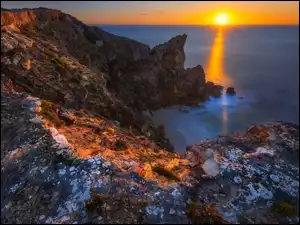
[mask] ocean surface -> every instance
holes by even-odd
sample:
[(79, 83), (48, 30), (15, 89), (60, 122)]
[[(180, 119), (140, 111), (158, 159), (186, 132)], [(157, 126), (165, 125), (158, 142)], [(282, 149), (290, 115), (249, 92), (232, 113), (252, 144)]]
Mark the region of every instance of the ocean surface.
[(214, 137), (218, 135), (229, 135), (236, 131), (244, 131), (250, 126), (257, 123), (262, 123), (280, 120), (299, 124), (299, 26), (244, 26), (219, 28), (215, 27), (195, 26), (120, 26), (98, 25), (103, 29), (114, 34), (134, 39), (153, 47), (158, 44), (164, 43), (174, 36), (185, 33), (188, 35), (185, 47), (186, 60), (185, 67), (193, 67), (198, 64), (202, 65), (205, 71), (207, 80), (223, 85), (227, 87), (231, 85), (235, 87), (237, 95), (232, 97), (224, 95), (218, 99), (212, 98), (209, 102), (205, 103), (203, 108), (190, 108), (188, 113), (180, 111), (180, 106), (175, 106), (155, 111), (153, 117), (154, 124), (163, 124), (166, 130), (166, 134), (174, 145), (177, 152), (183, 153), (187, 145), (196, 143), (203, 139)]

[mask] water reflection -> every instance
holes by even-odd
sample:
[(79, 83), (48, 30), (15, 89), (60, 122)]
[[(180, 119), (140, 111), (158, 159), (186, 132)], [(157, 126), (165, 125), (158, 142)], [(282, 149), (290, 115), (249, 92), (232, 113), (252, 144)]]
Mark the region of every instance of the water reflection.
[(228, 132), (228, 115), (227, 111), (228, 99), (224, 92), (225, 92), (225, 88), (231, 85), (232, 85), (232, 80), (225, 73), (223, 65), (224, 53), (224, 32), (223, 28), (219, 28), (214, 39), (214, 41), (211, 52), (206, 69), (206, 74), (207, 80), (224, 86), (223, 94), (221, 98), (222, 112), (222, 134), (227, 136)]
[(224, 51), (224, 39), (225, 31), (223, 28), (219, 28), (214, 39), (213, 45), (211, 50), (211, 54), (208, 61), (208, 65), (206, 67), (206, 77), (208, 81), (212, 81), (212, 82), (226, 86), (232, 85), (231, 82), (232, 82), (230, 78), (225, 73), (223, 65)]

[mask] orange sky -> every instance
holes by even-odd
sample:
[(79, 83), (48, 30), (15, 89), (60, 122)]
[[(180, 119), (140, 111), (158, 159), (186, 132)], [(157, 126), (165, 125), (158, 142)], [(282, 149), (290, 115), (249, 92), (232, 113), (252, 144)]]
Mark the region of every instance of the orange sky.
[(38, 6), (59, 9), (76, 17), (86, 23), (91, 24), (124, 24), (183, 25), (187, 24), (198, 25), (212, 24), (216, 13), (221, 12), (225, 12), (229, 14), (229, 21), (233, 24), (299, 24), (299, 1), (294, 1), (230, 1), (176, 1), (178, 2), (171, 1), (167, 2), (163, 1), (147, 1), (141, 2), (119, 1), (100, 1), (88, 2), (78, 1), (74, 2), (70, 1), (66, 2), (62, 1), (56, 2), (47, 1), (41, 2), (36, 1), (18, 2), (8, 2), (2, 1), (1, 3), (3, 8), (40, 7)]

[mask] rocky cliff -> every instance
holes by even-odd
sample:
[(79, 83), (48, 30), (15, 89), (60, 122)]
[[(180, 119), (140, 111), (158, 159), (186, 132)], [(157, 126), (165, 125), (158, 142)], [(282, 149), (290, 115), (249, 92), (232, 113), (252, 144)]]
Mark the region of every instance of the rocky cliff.
[[(163, 129), (158, 130), (150, 126), (140, 126), (146, 120), (140, 117), (140, 110), (154, 109), (176, 103), (185, 104), (207, 99), (209, 94), (218, 95), (221, 87), (205, 81), (205, 75), (201, 66), (189, 69), (184, 68), (184, 46), (187, 36), (182, 34), (152, 49), (142, 43), (110, 34), (98, 28), (85, 25), (71, 16), (56, 10), (39, 8), (31, 10), (11, 10), (1, 9), (1, 223), (146, 223), (174, 223), (179, 224), (194, 223), (298, 223), (299, 175), (299, 127), (290, 123), (278, 122), (252, 127), (243, 133), (203, 141), (187, 148), (186, 154), (182, 155), (165, 150), (167, 143), (163, 137)], [(134, 122), (142, 129), (134, 129)]]
[(184, 69), (184, 63), (185, 57), (183, 49), (187, 36), (183, 34), (173, 38), (166, 43), (156, 46), (151, 50), (148, 46), (136, 41), (114, 35), (106, 32), (97, 27), (87, 26), (73, 17), (56, 10), (39, 8), (31, 10), (8, 11), (2, 10), (1, 15), (1, 41), (3, 73), (11, 78), (13, 82), (23, 87), (32, 94), (64, 104), (70, 107), (80, 108), (85, 107), (99, 113), (131, 124), (136, 114), (142, 110), (153, 109), (178, 103), (185, 103), (191, 101), (198, 101), (207, 97), (204, 71), (200, 65), (191, 69)]

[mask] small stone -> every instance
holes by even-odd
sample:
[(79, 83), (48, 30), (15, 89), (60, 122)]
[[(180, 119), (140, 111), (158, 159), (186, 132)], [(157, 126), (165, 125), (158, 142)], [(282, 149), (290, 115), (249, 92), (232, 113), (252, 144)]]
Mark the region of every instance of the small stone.
[(205, 153), (206, 159), (209, 159), (213, 157), (213, 150), (211, 149), (207, 149)]
[(279, 176), (272, 174), (271, 173), (270, 177), (273, 181), (277, 182), (281, 181), (280, 180)]
[(102, 219), (101, 215), (100, 217), (99, 215), (98, 220), (101, 221)]
[(64, 216), (61, 218), (61, 222), (65, 222), (69, 220), (71, 218), (68, 216)]
[(66, 170), (64, 169), (60, 169), (59, 171), (59, 175), (64, 175), (66, 172)]
[(37, 116), (35, 117), (34, 117), (29, 120), (30, 122), (38, 124), (38, 123), (42, 123), (42, 119), (38, 116)]
[(41, 215), (38, 220), (42, 220), (45, 219), (45, 215)]
[(218, 175), (220, 171), (218, 163), (213, 159), (211, 158), (207, 160), (206, 160), (202, 167), (207, 176), (211, 176), (214, 177)]
[(6, 206), (5, 204), (5, 208), (7, 208), (7, 209), (11, 207), (12, 205), (12, 203), (10, 201)]
[(103, 163), (103, 167), (107, 168), (111, 166), (111, 163), (107, 161)]
[(175, 213), (175, 210), (171, 208), (169, 212), (170, 215), (171, 213), (171, 215)]
[(234, 177), (234, 181), (236, 184), (240, 184), (242, 181), (242, 180), (239, 176), (235, 176), (237, 177)]

